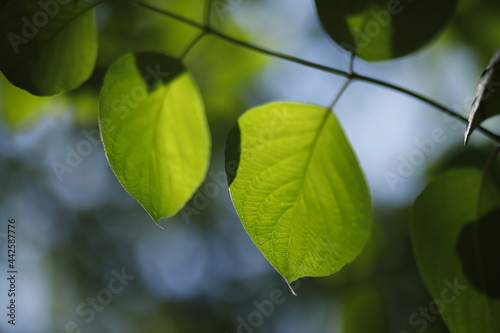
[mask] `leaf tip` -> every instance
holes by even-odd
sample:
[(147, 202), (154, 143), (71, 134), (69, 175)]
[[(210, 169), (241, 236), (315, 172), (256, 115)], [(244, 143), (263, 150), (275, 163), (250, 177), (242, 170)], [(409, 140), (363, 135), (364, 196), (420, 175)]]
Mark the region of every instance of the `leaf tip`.
[(469, 138), (469, 130), (467, 129), (466, 133), (465, 131), (464, 140), (464, 146), (467, 146)]
[(289, 287), (290, 290), (293, 296), (298, 296), (298, 295), (293, 289), (290, 282), (287, 280), (286, 282), (288, 287)]
[(473, 121), (473, 119), (470, 119), (467, 125), (467, 127), (465, 131), (464, 138), (464, 146), (467, 146), (469, 140), (472, 133), (472, 132), (475, 128)]

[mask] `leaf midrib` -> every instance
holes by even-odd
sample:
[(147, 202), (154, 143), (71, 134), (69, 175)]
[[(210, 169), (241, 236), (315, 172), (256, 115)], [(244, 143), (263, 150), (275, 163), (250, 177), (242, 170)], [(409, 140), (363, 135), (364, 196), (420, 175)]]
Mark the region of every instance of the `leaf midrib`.
[[(333, 113), (328, 109), (324, 109), (325, 113), (318, 128), (311, 144), (311, 149), (310, 149), (305, 163), (303, 169), (304, 171), (301, 178), (299, 186), (297, 199), (295, 200), (294, 204), (283, 213), (282, 216), (286, 214), (290, 210), (295, 210), (298, 202), (298, 199), (302, 196), (304, 183), (312, 160), (312, 157), (316, 148), (319, 139), (329, 117)], [(291, 276), (295, 276), (300, 269), (301, 269), (306, 258), (304, 255), (301, 262)], [(288, 243), (286, 249), (287, 253), (287, 257), (289, 257), (289, 251), (290, 247), (291, 237), (288, 237)], [(306, 242), (306, 253), (308, 249), (310, 242)], [(293, 223), (290, 230), (293, 231)], [(273, 233), (272, 240), (274, 237), (274, 231)], [(274, 251), (273, 254), (274, 257)]]
[[(157, 135), (160, 124), (160, 119), (164, 111), (166, 102), (169, 94), (171, 90), (171, 82), (166, 86), (160, 86), (159, 89), (163, 89), (165, 90), (162, 95), (161, 101), (156, 107), (160, 109), (157, 113), (156, 118), (154, 129), (151, 138), (151, 147), (154, 147), (156, 149), (147, 149), (147, 159), (149, 167), (151, 173), (152, 164), (155, 164), (157, 174), (161, 176), (161, 172), (160, 172), (157, 158), (152, 158), (152, 156), (157, 154), (156, 152), (158, 149), (158, 140), (156, 140)], [(155, 201), (153, 197), (153, 193), (151, 192), (152, 184), (152, 177), (149, 177), (149, 184), (150, 182), (149, 191), (149, 195), (152, 209), (155, 214), (155, 219), (160, 218), (162, 213), (155, 208)], [(160, 185), (160, 192), (162, 188), (161, 181), (159, 181)], [(146, 168), (142, 168), (142, 175), (145, 169)], [(154, 159), (156, 163), (152, 162)]]

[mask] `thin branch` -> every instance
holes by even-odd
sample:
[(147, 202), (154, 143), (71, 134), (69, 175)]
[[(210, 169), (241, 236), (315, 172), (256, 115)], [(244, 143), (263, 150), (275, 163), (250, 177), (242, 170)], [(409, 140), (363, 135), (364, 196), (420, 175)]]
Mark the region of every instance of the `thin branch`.
[[(190, 19), (178, 15), (135, 0), (129, 0), (130, 3), (170, 17), (214, 35), (229, 42), (255, 51), (264, 54), (289, 61), (326, 72), (341, 76), (350, 80), (348, 81), (357, 80), (367, 82), (397, 91), (413, 97), (461, 121), (467, 123), (468, 119), (437, 102), (418, 93), (396, 85), (374, 78), (352, 72), (353, 66), (354, 54), (351, 54), (350, 72), (315, 63), (289, 55), (273, 51), (236, 39), (221, 32), (209, 26), (201, 24)], [(497, 135), (482, 127), (478, 127), (478, 130), (494, 141), (500, 144), (500, 135)]]
[[(436, 108), (453, 117), (466, 123), (468, 122), (468, 119), (465, 117), (429, 98), (415, 92), (399, 86), (377, 79), (354, 73), (353, 76), (353, 80), (358, 80), (367, 82), (372, 83), (376, 85), (382, 86), (405, 94), (413, 97), (423, 102)], [(494, 141), (500, 143), (500, 136), (493, 133), (486, 129), (482, 127), (477, 127), (480, 131)]]
[(354, 69), (354, 64), (355, 56), (356, 56), (354, 52), (351, 52), (350, 55), (349, 68), (349, 72), (351, 75), (355, 72)]
[(184, 17), (176, 14), (169, 11), (160, 9), (151, 5), (143, 3), (139, 1), (131, 0), (127, 1), (133, 5), (144, 8), (157, 13), (164, 15), (182, 22), (197, 28), (204, 30), (206, 29), (206, 26), (190, 19)]
[(352, 81), (352, 77), (354, 73), (354, 64), (355, 56), (354, 52), (351, 52), (348, 66), (348, 70), (349, 78), (344, 82), (339, 91), (336, 95), (334, 99), (329, 106), (329, 109), (333, 110), (333, 109), (349, 86)]
[(352, 79), (347, 79), (342, 86), (339, 91), (336, 95), (334, 99), (328, 108), (332, 110), (340, 99), (344, 92), (345, 92), (352, 81)]
[(206, 0), (205, 17), (205, 23), (207, 27), (209, 27), (211, 26), (211, 22), (212, 4), (212, 0)]
[(207, 33), (206, 31), (203, 31), (196, 36), (186, 49), (185, 49), (180, 57), (180, 59), (181, 61), (185, 59), (185, 58), (188, 54), (193, 48)]
[(222, 33), (212, 28), (208, 28), (208, 32), (218, 37), (234, 44), (239, 45), (252, 50), (268, 55), (293, 62), (309, 67), (341, 76), (346, 77), (350, 76), (347, 72), (305, 60), (285, 54), (269, 50), (246, 42), (241, 41), (229, 36)]

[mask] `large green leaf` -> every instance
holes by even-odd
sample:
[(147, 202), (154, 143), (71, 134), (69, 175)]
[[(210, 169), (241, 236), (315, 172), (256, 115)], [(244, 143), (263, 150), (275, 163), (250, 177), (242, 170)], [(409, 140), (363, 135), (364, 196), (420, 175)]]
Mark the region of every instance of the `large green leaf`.
[(97, 55), (97, 39), (93, 15), (93, 5), (83, 0), (76, 1), (70, 0), (47, 1), (29, 0), (10, 0), (0, 11), (0, 69), (9, 81), (15, 85), (36, 95), (52, 95), (75, 89), (89, 78), (94, 68)]
[(326, 31), (334, 41), (344, 48), (355, 53), (362, 58), (373, 61), (389, 59), (402, 56), (415, 51), (434, 38), (447, 23), (452, 16), (458, 0), (420, 0), (416, 1), (402, 0), (316, 0), (317, 11), (321, 22)]
[(201, 97), (193, 80), (180, 61), (158, 53), (127, 54), (109, 68), (105, 78), (101, 94), (99, 116), (100, 129), (107, 157), (116, 176), (127, 191), (138, 200), (155, 221), (175, 214), (188, 200), (203, 180), (209, 164), (210, 148), (210, 137)]
[(412, 211), (411, 232), (414, 251), (419, 270), (428, 289), (435, 300), (436, 307), (429, 307), (435, 313), (439, 310), (450, 331), (454, 333), (498, 333), (500, 329), (500, 263), (499, 259), (500, 247), (500, 195), (490, 182), (483, 178), (481, 171), (474, 169), (460, 169), (451, 171), (430, 183), (416, 201)]
[(267, 259), (289, 283), (303, 276), (325, 276), (335, 272), (358, 256), (369, 237), (371, 226), (371, 201), (364, 177), (350, 146), (335, 116), (330, 110), (316, 106), (291, 103), (274, 103), (248, 110), (239, 120), (238, 125), (229, 136), (226, 155), (226, 164), (232, 199), (239, 216), (248, 234)]
[(468, 121), (468, 125), (465, 134), (465, 144), (467, 144), (468, 139), (473, 130), (478, 127), (481, 122), (500, 113), (500, 49), (492, 56), (487, 67), (481, 76), (479, 84), (478, 83), (477, 93), (472, 105)]

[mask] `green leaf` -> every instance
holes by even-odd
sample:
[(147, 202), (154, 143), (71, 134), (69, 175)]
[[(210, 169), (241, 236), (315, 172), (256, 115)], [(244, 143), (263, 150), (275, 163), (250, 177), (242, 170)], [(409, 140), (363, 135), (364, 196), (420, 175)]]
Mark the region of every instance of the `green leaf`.
[(147, 211), (155, 221), (175, 214), (193, 194), (205, 177), (210, 157), (210, 138), (202, 100), (193, 80), (180, 61), (158, 53), (127, 54), (110, 67), (105, 77), (100, 100), (99, 121), (102, 138), (109, 162), (115, 174), (123, 186)]
[(0, 30), (0, 69), (8, 80), (17, 86), (35, 95), (52, 95), (75, 89), (89, 78), (94, 68), (97, 55), (97, 38), (93, 15), (93, 5), (85, 1), (62, 0), (54, 1), (18, 0), (10, 0), (0, 11), (0, 20), (2, 24)]
[(464, 141), (466, 145), (472, 131), (478, 127), (481, 122), (500, 113), (500, 91), (496, 88), (500, 87), (500, 49), (498, 49), (491, 59), (485, 71), (482, 73), (475, 98), (472, 105), (468, 121), (468, 125), (465, 134)]
[(369, 237), (371, 226), (371, 200), (364, 178), (354, 154), (335, 116), (330, 110), (316, 106), (291, 103), (273, 103), (252, 109), (239, 118), (238, 125), (229, 136), (226, 155), (226, 164), (232, 200), (245, 229), (255, 244), (273, 266), (289, 283), (303, 276), (325, 276), (335, 272), (358, 256)]
[(406, 55), (419, 49), (435, 37), (445, 26), (453, 14), (457, 4), (457, 0), (421, 0), (417, 1), (403, 0), (316, 0), (317, 11), (322, 25), (331, 38), (342, 47), (357, 54), (361, 58), (371, 61), (385, 60)]
[(411, 233), (414, 251), (419, 271), (439, 310), (445, 322), (452, 333), (497, 333), (500, 329), (500, 267), (498, 257), (500, 250), (500, 195), (490, 182), (484, 179), (481, 171), (474, 169), (461, 169), (451, 171), (430, 183), (416, 201), (412, 210)]

